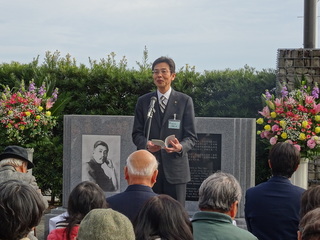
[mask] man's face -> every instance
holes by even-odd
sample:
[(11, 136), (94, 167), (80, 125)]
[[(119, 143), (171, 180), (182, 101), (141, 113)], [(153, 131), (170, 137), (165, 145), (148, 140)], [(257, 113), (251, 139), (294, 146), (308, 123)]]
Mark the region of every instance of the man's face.
[(153, 75), (154, 83), (157, 87), (160, 92), (163, 93), (167, 92), (170, 89), (171, 83), (175, 78), (176, 74), (175, 73), (171, 73), (169, 66), (167, 63), (163, 62), (156, 65), (155, 66), (153, 70)]
[(102, 164), (107, 157), (107, 148), (105, 146), (99, 145), (94, 149), (93, 153), (93, 157), (96, 162), (100, 164)]

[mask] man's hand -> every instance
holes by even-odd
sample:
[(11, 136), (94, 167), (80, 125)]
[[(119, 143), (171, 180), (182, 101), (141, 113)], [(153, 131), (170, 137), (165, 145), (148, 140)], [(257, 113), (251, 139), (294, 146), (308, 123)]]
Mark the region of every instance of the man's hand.
[(169, 153), (177, 152), (181, 152), (182, 150), (182, 146), (177, 138), (176, 138), (173, 140), (169, 141), (169, 142), (172, 147), (165, 148), (165, 150)]
[(155, 145), (150, 141), (148, 141), (147, 144), (147, 150), (153, 153), (158, 151), (161, 150), (161, 147), (157, 145)]

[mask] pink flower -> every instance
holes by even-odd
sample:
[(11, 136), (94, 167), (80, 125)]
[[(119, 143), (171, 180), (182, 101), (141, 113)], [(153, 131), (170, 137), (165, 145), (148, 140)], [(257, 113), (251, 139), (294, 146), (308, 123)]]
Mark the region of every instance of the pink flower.
[(311, 96), (306, 96), (305, 99), (305, 103), (309, 105), (312, 105), (314, 102), (314, 98)]
[(262, 111), (259, 111), (259, 115), (260, 114), (265, 117), (268, 118), (270, 118), (270, 111), (268, 107), (269, 106), (265, 106)]
[(296, 104), (296, 100), (294, 98), (290, 97), (289, 97), (287, 101), (284, 103), (287, 105), (295, 105)]
[(51, 98), (47, 100), (46, 104), (46, 108), (47, 110), (51, 108), (53, 105), (52, 99)]
[(261, 132), (260, 136), (262, 137), (260, 138), (265, 138), (269, 139), (271, 134), (269, 131), (263, 131), (264, 132)]
[(292, 140), (286, 140), (285, 142), (292, 144), (293, 144)]
[(276, 97), (274, 104), (275, 102), (275, 104), (277, 107), (282, 106), (282, 102), (281, 99), (277, 98)]
[(300, 153), (301, 150), (301, 146), (297, 144), (293, 144), (295, 145), (293, 146), (297, 148)]
[(36, 106), (40, 106), (42, 99), (40, 98), (35, 97), (34, 100), (35, 107)]
[(316, 142), (312, 139), (309, 139), (307, 142), (307, 146), (311, 149), (312, 149), (316, 146)]
[(320, 111), (320, 104), (314, 104), (313, 107), (314, 112), (315, 110), (315, 114), (319, 113)]
[(279, 131), (280, 129), (280, 127), (276, 124), (272, 126), (272, 131), (275, 132)]
[(270, 143), (271, 145), (275, 145), (277, 142), (277, 137), (273, 137), (271, 138), (270, 139)]

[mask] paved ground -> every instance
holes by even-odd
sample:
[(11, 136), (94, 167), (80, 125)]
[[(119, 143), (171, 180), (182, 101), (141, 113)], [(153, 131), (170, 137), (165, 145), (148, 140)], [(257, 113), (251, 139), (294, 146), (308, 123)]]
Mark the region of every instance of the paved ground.
[(44, 222), (45, 216), (44, 214), (40, 223), (36, 228), (36, 236), (38, 239), (39, 240), (45, 240), (44, 237)]

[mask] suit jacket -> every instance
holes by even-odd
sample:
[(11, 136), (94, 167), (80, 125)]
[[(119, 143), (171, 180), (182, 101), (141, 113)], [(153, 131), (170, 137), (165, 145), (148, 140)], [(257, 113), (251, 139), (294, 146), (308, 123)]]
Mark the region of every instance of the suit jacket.
[(38, 192), (42, 199), (44, 203), (46, 208), (48, 208), (48, 202), (45, 198), (40, 192), (41, 192), (40, 188), (39, 188), (37, 183), (35, 177), (30, 174), (31, 173), (26, 173), (18, 172), (13, 166), (9, 165), (5, 165), (0, 168), (0, 183), (4, 182), (8, 180), (18, 180), (30, 185)]
[(248, 230), (254, 234), (260, 240), (296, 240), (299, 221), (300, 202), (302, 194), (305, 190), (292, 184), (289, 179), (282, 177), (274, 176), (269, 181), (260, 184), (255, 187), (248, 189), (246, 193), (245, 206), (245, 217)]
[(145, 202), (152, 197), (157, 195), (150, 187), (143, 185), (129, 185), (125, 191), (121, 193), (111, 196), (106, 199), (109, 205), (112, 209), (121, 213), (128, 217), (132, 222), (133, 222)]
[[(158, 101), (155, 104), (155, 112), (152, 119), (149, 140), (154, 139), (158, 139), (165, 140), (166, 137), (173, 134), (180, 142), (182, 146), (182, 153), (168, 153), (164, 150), (160, 150), (154, 154), (162, 166), (164, 170), (165, 177), (168, 182), (172, 184), (180, 184), (190, 182), (190, 172), (187, 152), (194, 146), (197, 139), (195, 128), (195, 119), (194, 108), (192, 98), (187, 95), (172, 89), (163, 117), (161, 122), (161, 114)], [(145, 149), (147, 141), (145, 134), (145, 128), (147, 120), (147, 114), (151, 97), (157, 97), (157, 92), (152, 92), (139, 97), (136, 105), (134, 123), (132, 135), (133, 141), (137, 148), (138, 149)], [(174, 115), (175, 113), (176, 119), (180, 121), (180, 129), (175, 129), (169, 128), (169, 120), (174, 119)]]

